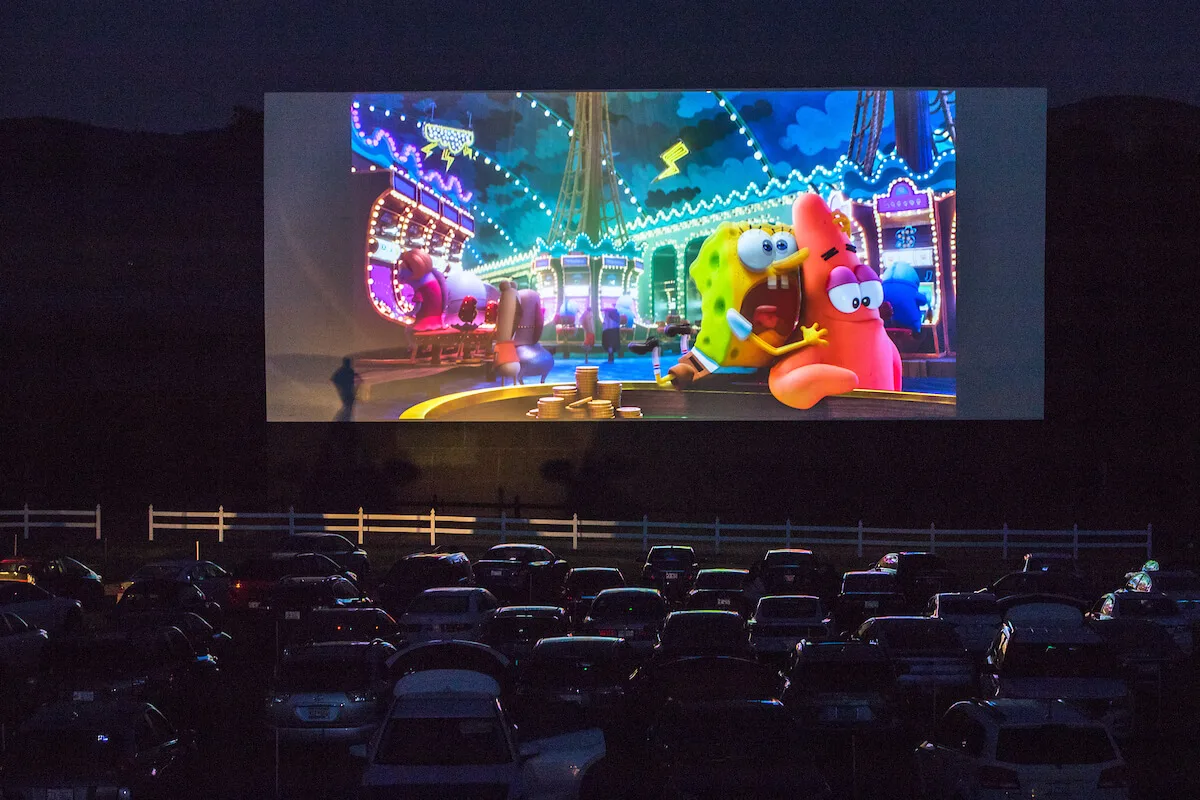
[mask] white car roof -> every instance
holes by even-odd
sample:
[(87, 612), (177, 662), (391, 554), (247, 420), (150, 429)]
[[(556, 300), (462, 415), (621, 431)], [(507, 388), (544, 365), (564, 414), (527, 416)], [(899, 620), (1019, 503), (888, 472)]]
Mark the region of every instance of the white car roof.
[(394, 697), (463, 695), (493, 699), (500, 695), (500, 687), (496, 680), (485, 674), (468, 670), (442, 669), (422, 671), (406, 675), (397, 682), (393, 691)]

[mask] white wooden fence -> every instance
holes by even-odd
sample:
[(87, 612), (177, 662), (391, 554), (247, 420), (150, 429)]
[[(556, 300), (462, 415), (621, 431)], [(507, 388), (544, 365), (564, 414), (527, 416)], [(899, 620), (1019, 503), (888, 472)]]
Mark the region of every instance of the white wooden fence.
[(300, 513), (291, 508), (285, 513), (232, 512), (220, 507), (215, 511), (156, 511), (152, 505), (148, 510), (148, 541), (155, 541), (157, 532), (215, 532), (217, 542), (224, 542), (226, 534), (246, 532), (262, 533), (337, 532), (364, 545), (366, 537), (402, 535), (428, 537), (429, 546), (437, 546), (440, 537), (487, 537), (500, 541), (542, 539), (570, 540), (573, 551), (583, 542), (638, 541), (644, 550), (654, 543), (702, 544), (719, 554), (722, 545), (752, 544), (779, 547), (835, 546), (854, 547), (861, 558), (866, 548), (941, 550), (950, 549), (999, 549), (1002, 558), (1008, 558), (1010, 549), (1022, 552), (1040, 549), (1073, 552), (1113, 549), (1144, 551), (1147, 558), (1151, 558), (1153, 534), (1150, 524), (1143, 530), (1050, 530), (974, 529), (910, 529), (855, 526), (797, 526), (788, 521), (781, 525), (724, 523), (717, 519), (710, 523), (651, 521), (645, 516), (639, 521), (584, 520), (575, 515), (568, 519), (512, 518), (503, 512), (497, 517), (442, 515), (435, 508), (424, 514), (393, 514), (366, 512), (361, 507), (353, 513)]
[(101, 508), (98, 504), (94, 510), (40, 510), (30, 509), (26, 503), (22, 509), (14, 510), (0, 510), (0, 529), (23, 532), (22, 538), (28, 540), (31, 530), (50, 528), (59, 529), (94, 529), (95, 540), (99, 541), (102, 537), (101, 520)]

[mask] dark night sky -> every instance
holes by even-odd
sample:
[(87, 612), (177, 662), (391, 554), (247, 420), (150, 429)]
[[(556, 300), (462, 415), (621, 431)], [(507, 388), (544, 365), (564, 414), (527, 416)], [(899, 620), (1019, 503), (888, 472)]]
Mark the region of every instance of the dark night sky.
[(768, 3), (588, 2), (456, 2), (350, 4), (344, 0), (240, 1), (222, 4), (164, 0), (149, 5), (121, 0), (15, 0), (0, 11), (0, 116), (47, 116), (79, 120), (110, 127), (172, 132), (225, 125), (234, 104), (260, 108), (264, 91), (504, 88), (643, 88), (888, 85), (1045, 85), (1053, 106), (1104, 94), (1144, 94), (1200, 104), (1200, 4), (1187, 0), (1051, 3), (1027, 0), (1005, 3), (954, 2), (812, 2)]

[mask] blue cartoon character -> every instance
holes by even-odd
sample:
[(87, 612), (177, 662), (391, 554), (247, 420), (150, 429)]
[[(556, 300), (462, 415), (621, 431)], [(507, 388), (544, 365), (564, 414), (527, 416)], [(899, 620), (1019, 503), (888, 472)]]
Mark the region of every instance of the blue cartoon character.
[(891, 326), (911, 329), (914, 335), (919, 335), (925, 315), (924, 309), (929, 308), (930, 298), (920, 290), (920, 282), (916, 270), (908, 262), (897, 262), (887, 269), (882, 276), (884, 300), (890, 303), (892, 309)]

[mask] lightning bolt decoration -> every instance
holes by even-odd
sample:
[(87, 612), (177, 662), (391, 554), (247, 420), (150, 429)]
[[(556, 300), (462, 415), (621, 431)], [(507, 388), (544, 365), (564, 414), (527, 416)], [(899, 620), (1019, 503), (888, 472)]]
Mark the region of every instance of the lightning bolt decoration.
[(461, 155), (473, 160), (476, 156), (473, 148), (475, 137), (473, 130), (453, 127), (445, 125), (427, 122), (421, 128), (424, 137), (428, 143), (420, 151), (426, 155), (431, 155), (436, 148), (442, 148), (442, 159), (446, 165), (446, 170), (449, 171), (456, 157)]
[(676, 163), (691, 152), (681, 140), (660, 155), (660, 158), (667, 167), (657, 175), (651, 182), (656, 182), (662, 179), (673, 176), (680, 173), (680, 170)]

